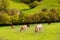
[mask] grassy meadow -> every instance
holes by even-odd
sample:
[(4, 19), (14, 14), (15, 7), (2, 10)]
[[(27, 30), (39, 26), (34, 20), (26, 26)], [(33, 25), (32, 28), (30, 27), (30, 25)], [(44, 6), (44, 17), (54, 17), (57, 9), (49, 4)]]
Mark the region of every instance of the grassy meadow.
[(2, 27), (0, 25), (0, 40), (60, 40), (60, 23), (53, 23), (49, 25), (47, 23), (43, 23), (43, 27), (42, 31), (41, 31), (37, 33), (34, 32), (34, 27), (35, 29), (36, 24), (31, 24), (30, 27), (31, 28), (29, 28), (25, 31), (20, 32), (19, 30), (22, 25), (15, 26), (15, 28), (13, 29), (10, 28), (10, 26), (6, 26)]
[(28, 5), (21, 2), (19, 1), (21, 0), (8, 0), (11, 1), (9, 3), (9, 5), (10, 3), (9, 8), (22, 10), (24, 9), (28, 9), (30, 10), (26, 10), (22, 12), (26, 14), (24, 15), (28, 15), (40, 12), (43, 8), (46, 8), (50, 10), (52, 8), (56, 9), (56, 10), (60, 8), (60, 4), (59, 3), (58, 4), (59, 0), (42, 0), (42, 2), (39, 2), (39, 5), (32, 9), (30, 9), (30, 7)]

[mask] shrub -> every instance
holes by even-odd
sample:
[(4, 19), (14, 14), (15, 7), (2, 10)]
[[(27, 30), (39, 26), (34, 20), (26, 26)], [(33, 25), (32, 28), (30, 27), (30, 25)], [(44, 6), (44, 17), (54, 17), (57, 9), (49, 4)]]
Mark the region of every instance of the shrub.
[(8, 16), (5, 12), (4, 14), (0, 13), (0, 24), (11, 24), (11, 20), (10, 16)]
[(58, 14), (56, 10), (55, 9), (51, 9), (49, 13), (49, 14), (51, 21), (58, 21)]
[(37, 6), (38, 4), (39, 6), (39, 2), (35, 1), (33, 3), (29, 4), (29, 5), (31, 9)]
[(7, 0), (0, 0), (0, 11), (3, 10), (7, 11), (5, 10), (7, 10), (9, 5), (9, 1)]

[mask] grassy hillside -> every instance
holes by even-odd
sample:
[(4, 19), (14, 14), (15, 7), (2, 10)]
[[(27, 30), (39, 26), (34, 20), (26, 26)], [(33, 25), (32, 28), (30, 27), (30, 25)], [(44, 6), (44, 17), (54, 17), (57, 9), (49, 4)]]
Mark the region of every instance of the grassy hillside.
[(18, 0), (9, 0), (9, 5), (10, 3), (9, 8), (10, 8), (22, 10), (23, 9), (29, 9), (29, 6), (23, 3), (22, 3)]
[(60, 8), (60, 4), (58, 4), (58, 0), (47, 0), (40, 2), (40, 5), (39, 5), (33, 9), (26, 11), (23, 12), (29, 13), (27, 12), (32, 13), (36, 13), (40, 11), (41, 9), (45, 8), (52, 9), (50, 8), (59, 9)]
[(30, 12), (30, 14), (34, 13), (32, 14), (39, 12), (41, 9), (46, 8), (51, 9), (52, 8), (59, 9), (60, 5), (58, 2), (60, 1), (58, 0), (44, 0), (41, 2), (40, 3), (38, 6), (32, 9), (30, 9), (29, 8), (29, 6), (23, 3), (19, 2), (19, 0), (10, 0), (10, 8), (20, 9), (20, 10), (24, 9), (28, 9), (30, 10), (23, 11), (23, 13), (25, 13), (29, 15)]
[(36, 25), (35, 24), (33, 25), (34, 24), (30, 25), (30, 28), (29, 28), (25, 31), (20, 32), (19, 30), (21, 26), (15, 26), (15, 29), (11, 29), (10, 26), (5, 27), (7, 26), (1, 27), (0, 28), (0, 40), (60, 40), (60, 23), (53, 23), (49, 25), (47, 24), (43, 24), (43, 28), (41, 32), (36, 33), (35, 34), (34, 29)]

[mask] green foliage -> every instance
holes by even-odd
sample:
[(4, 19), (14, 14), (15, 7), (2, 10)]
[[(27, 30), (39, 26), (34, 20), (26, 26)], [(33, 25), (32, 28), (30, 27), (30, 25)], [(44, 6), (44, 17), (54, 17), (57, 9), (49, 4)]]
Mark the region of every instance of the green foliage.
[(8, 12), (8, 14), (11, 18), (11, 22), (14, 23), (18, 23), (19, 21), (19, 15), (20, 11), (15, 9), (10, 9), (12, 10), (8, 10), (7, 14)]
[(40, 22), (40, 18), (39, 14), (35, 14), (31, 15), (26, 15), (28, 16), (23, 15), (22, 18), (22, 23), (29, 23)]
[(17, 10), (8, 10), (7, 12), (3, 11), (0, 11), (0, 24), (9, 24), (14, 23), (15, 24), (19, 23), (19, 12), (21, 11)]
[(40, 13), (41, 19), (42, 22), (49, 21), (49, 14), (48, 16), (49, 12), (47, 8), (43, 8)]
[(38, 4), (39, 6), (39, 2), (37, 1), (32, 2), (34, 3), (29, 4), (29, 5), (31, 9), (37, 6)]
[(9, 5), (9, 1), (7, 0), (0, 0), (0, 10), (7, 10), (7, 9)]
[(29, 4), (35, 1), (33, 0), (20, 0), (23, 2)]
[(35, 7), (39, 4), (39, 1), (37, 0), (21, 0), (25, 3), (28, 4), (31, 9)]
[(24, 15), (24, 12), (22, 18), (22, 23), (31, 23), (35, 22), (33, 23), (40, 22), (47, 22), (56, 21), (60, 20), (59, 18), (60, 16), (58, 15), (60, 15), (57, 11), (56, 9), (52, 9), (48, 10), (47, 8), (43, 8), (40, 12), (28, 15)]
[[(16, 23), (17, 24), (17, 23), (47, 22), (47, 21), (60, 21), (60, 9), (59, 9), (60, 6), (59, 6), (60, 4), (58, 4), (58, 2), (59, 0), (56, 1), (56, 0), (45, 0), (43, 1), (43, 0), (0, 0), (0, 11), (1, 13), (0, 14), (1, 14), (0, 16), (2, 16), (2, 17), (0, 17), (0, 18), (2, 18), (2, 19), (0, 19), (1, 20), (0, 23), (2, 23), (3, 24), (4, 23), (5, 24), (6, 23), (7, 24), (5, 21), (6, 21), (7, 19), (5, 20), (4, 22), (3, 19), (8, 18), (10, 21), (8, 21), (9, 22), (11, 21), (11, 23)], [(15, 9), (21, 9), (23, 13), (20, 14), (19, 15), (17, 11), (20, 11)], [(8, 8), (8, 6), (10, 6), (10, 9), (9, 10), (6, 10)], [(6, 15), (9, 15), (4, 18), (5, 15), (5, 13)], [(24, 10), (26, 6), (27, 7), (26, 10)], [(19, 4), (18, 1), (20, 1)], [(39, 2), (39, 1), (42, 1), (42, 2)], [(9, 5), (9, 3), (11, 4)], [(25, 4), (25, 3), (27, 3)], [(22, 6), (22, 5), (24, 5)], [(31, 7), (29, 8), (29, 7)], [(30, 9), (31, 8), (31, 10)], [(33, 9), (33, 8), (35, 8)], [(56, 10), (56, 9), (58, 9)], [(10, 1), (10, 2), (9, 2)], [(22, 2), (21, 2), (22, 1)], [(23, 3), (24, 2), (24, 3)], [(27, 4), (28, 3), (28, 4)], [(41, 4), (40, 4), (41, 3)], [(28, 7), (27, 7), (28, 6)], [(52, 8), (52, 9), (51, 9)], [(54, 9), (53, 8), (54, 8)], [(6, 11), (5, 10), (6, 10)], [(8, 18), (9, 17), (9, 18)], [(3, 21), (3, 22), (2, 22)]]
[(29, 4), (35, 2), (33, 1), (38, 1), (39, 2), (43, 0), (20, 0), (23, 2)]
[(17, 23), (19, 22), (19, 16), (17, 15), (13, 15), (15, 16), (11, 16), (11, 22), (16, 24)]
[(11, 20), (10, 16), (9, 16), (5, 13), (0, 13), (0, 24), (11, 24)]
[(58, 21), (58, 14), (56, 10), (55, 9), (51, 9), (49, 14), (51, 21)]

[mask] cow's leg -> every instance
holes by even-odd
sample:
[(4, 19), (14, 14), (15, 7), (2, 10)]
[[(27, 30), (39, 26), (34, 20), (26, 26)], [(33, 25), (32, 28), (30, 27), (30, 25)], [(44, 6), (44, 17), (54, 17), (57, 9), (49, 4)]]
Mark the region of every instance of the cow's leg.
[(40, 30), (41, 31), (42, 31), (42, 27), (38, 29)]
[(36, 32), (37, 32), (36, 28), (35, 31)]
[(21, 27), (20, 31), (25, 30), (23, 29), (25, 28)]
[(36, 26), (35, 31), (36, 32), (38, 32), (38, 28)]

